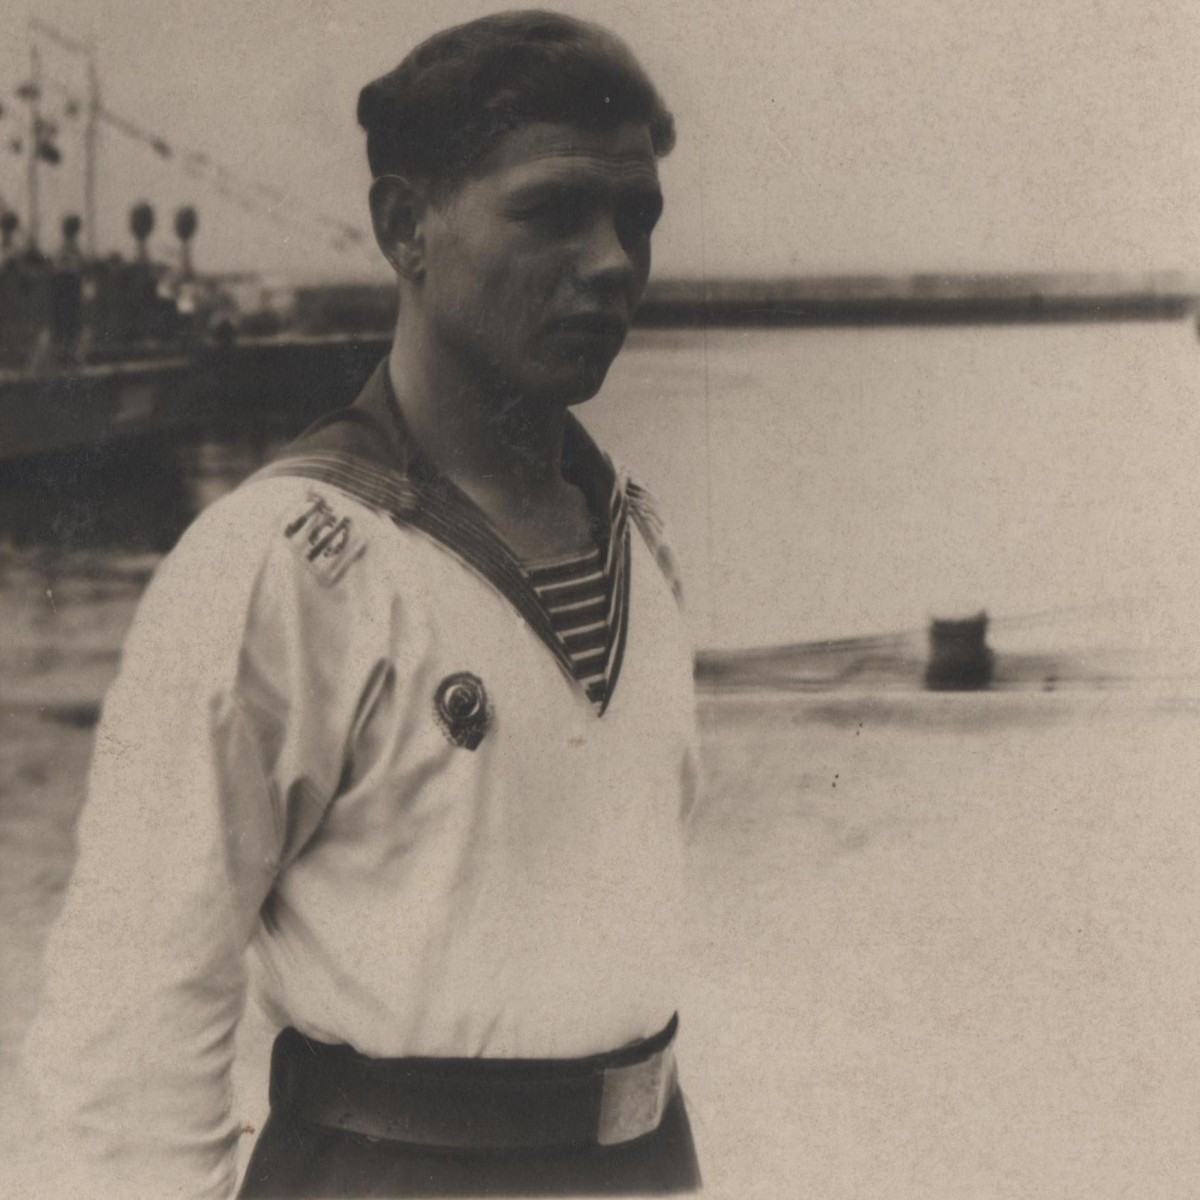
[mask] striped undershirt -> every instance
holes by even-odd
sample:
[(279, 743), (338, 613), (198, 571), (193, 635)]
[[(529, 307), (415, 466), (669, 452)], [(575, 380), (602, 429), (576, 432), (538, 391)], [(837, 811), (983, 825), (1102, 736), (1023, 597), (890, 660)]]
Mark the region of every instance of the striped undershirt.
[(598, 547), (582, 554), (545, 563), (526, 564), (524, 570), (531, 586), (548, 614), (555, 633), (567, 653), (574, 675), (594, 705), (603, 707), (608, 695), (616, 621), (621, 618), (613, 602), (617, 555), (604, 556)]

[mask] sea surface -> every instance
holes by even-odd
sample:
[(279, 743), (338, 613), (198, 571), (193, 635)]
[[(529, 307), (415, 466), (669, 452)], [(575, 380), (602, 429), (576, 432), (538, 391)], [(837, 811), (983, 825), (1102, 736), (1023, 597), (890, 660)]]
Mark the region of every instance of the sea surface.
[[(955, 617), (986, 609), (997, 622), (1067, 621), (1111, 629), (1139, 644), (1179, 642), (1189, 630), (1197, 573), (1190, 549), (1200, 490), (1200, 343), (1189, 321), (802, 330), (729, 329), (635, 332), (600, 395), (577, 411), (602, 443), (660, 497), (682, 567), (698, 645), (718, 647), (756, 646), (922, 629), (932, 616)], [(166, 513), (175, 527), (254, 468), (262, 447), (202, 441), (155, 451), (173, 457), (184, 477), (184, 495), (164, 496), (163, 470), (109, 468), (108, 494), (97, 497), (107, 544), (120, 546), (123, 520), (135, 546), (138, 510)], [(15, 498), (0, 492), (0, 546), (16, 532)], [(37, 539), (51, 555), (58, 549), (54, 534)]]
[[(684, 580), (686, 608), (698, 648), (711, 649), (880, 642), (920, 660), (929, 620), (989, 613), (989, 641), (1003, 663), (1062, 679), (1139, 676), (1190, 692), (1200, 678), (1200, 645), (1194, 613), (1200, 574), (1194, 549), (1200, 487), (1200, 343), (1190, 321), (809, 330), (729, 329), (635, 332), (600, 395), (577, 410), (598, 441), (658, 496)], [(0, 609), (8, 616), (0, 643), (0, 698), (43, 695), (94, 707), (141, 588), (161, 553), (194, 515), (250, 474), (274, 447), (245, 441), (195, 440), (148, 446), (137, 460), (108, 462), (79, 497), (75, 461), (54, 484), (74, 503), (58, 511), (46, 492), (0, 487)], [(67, 668), (64, 638), (87, 641), (90, 657)], [(74, 596), (70, 630), (54, 616), (66, 595)], [(828, 673), (853, 669), (843, 657)]]
[(1200, 343), (1190, 322), (823, 330), (723, 330), (636, 336), (601, 396), (583, 409), (585, 422), (659, 494), (675, 531), (700, 645), (764, 645), (922, 628), (932, 616), (956, 617), (985, 609), (999, 622), (1019, 622), (1022, 645), (1043, 625), (1050, 637), (1099, 635), (1175, 648), (1192, 635), (1193, 598), (1200, 576), (1191, 550), (1200, 495)]

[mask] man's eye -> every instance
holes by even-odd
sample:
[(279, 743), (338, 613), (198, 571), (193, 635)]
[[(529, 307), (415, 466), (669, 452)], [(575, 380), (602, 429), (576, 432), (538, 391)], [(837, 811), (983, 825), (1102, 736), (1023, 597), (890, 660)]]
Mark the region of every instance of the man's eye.
[(656, 225), (661, 214), (661, 202), (646, 200), (626, 205), (621, 208), (617, 216), (618, 228), (623, 237), (638, 239), (650, 236)]
[(536, 205), (525, 214), (525, 219), (556, 233), (569, 233), (582, 228), (586, 218), (586, 205), (581, 197), (563, 196)]

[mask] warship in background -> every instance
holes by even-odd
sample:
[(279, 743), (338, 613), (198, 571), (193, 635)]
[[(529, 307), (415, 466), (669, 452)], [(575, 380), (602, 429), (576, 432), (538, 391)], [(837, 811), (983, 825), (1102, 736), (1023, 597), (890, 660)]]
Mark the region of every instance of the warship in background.
[[(36, 16), (28, 21), (29, 75), (18, 84), (6, 125), (8, 149), (25, 163), (25, 211), (19, 212), (0, 195), (0, 462), (11, 479), (14, 464), (102, 449), (115, 441), (235, 435), (264, 439), (293, 429), (322, 407), (322, 378), (341, 390), (346, 377), (366, 373), (386, 339), (386, 320), (355, 307), (353, 286), (322, 298), (320, 288), (279, 288), (251, 273), (218, 275), (196, 272), (191, 247), (202, 225), (196, 205), (183, 205), (174, 214), (173, 228), (180, 247), (175, 263), (152, 260), (147, 243), (157, 223), (155, 208), (144, 199), (131, 207), (128, 219), (134, 254), (101, 253), (97, 239), (100, 131), (141, 144), (147, 153), (176, 166), (199, 187), (264, 220), (328, 238), (337, 249), (352, 251), (370, 242), (363, 230), (308, 208), (279, 190), (113, 111), (102, 99), (95, 46)], [(59, 245), (46, 248), (40, 199), (42, 177), (76, 152), (84, 163), (80, 211), (63, 217)], [(43, 68), (43, 50), (82, 61), (87, 86), (74, 88)], [(318, 397), (309, 405), (293, 402), (300, 393)]]
[(89, 259), (79, 245), (82, 218), (72, 213), (61, 221), (62, 245), (52, 257), (43, 253), (35, 241), (18, 247), (19, 216), (10, 209), (0, 215), (0, 371), (43, 377), (88, 366), (157, 359), (191, 348), (204, 341), (228, 341), (236, 329), (237, 313), (233, 297), (219, 279), (197, 276), (191, 267), (190, 243), (198, 228), (198, 214), (192, 206), (181, 207), (175, 215), (175, 230), (182, 246), (179, 267), (151, 261), (145, 245), (155, 223), (154, 208), (144, 201), (130, 211), (130, 226), (138, 247), (135, 257), (128, 261), (118, 253)]

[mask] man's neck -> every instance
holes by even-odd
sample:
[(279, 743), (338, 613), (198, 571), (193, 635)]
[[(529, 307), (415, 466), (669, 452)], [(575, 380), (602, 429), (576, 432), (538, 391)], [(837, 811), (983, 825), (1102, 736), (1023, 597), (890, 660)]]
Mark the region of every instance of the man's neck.
[(535, 404), (478, 379), (398, 330), (388, 363), (390, 379), (405, 423), (424, 454), (450, 479), (470, 493), (481, 487), (526, 496), (551, 493), (560, 485), (563, 438), (566, 418), (566, 407)]
[(389, 359), (389, 375), (404, 422), (423, 454), (482, 510), (519, 558), (535, 559), (578, 551), (590, 545), (593, 534), (584, 494), (563, 479), (562, 461), (566, 406), (538, 404), (484, 385), (404, 333), (402, 322)]

